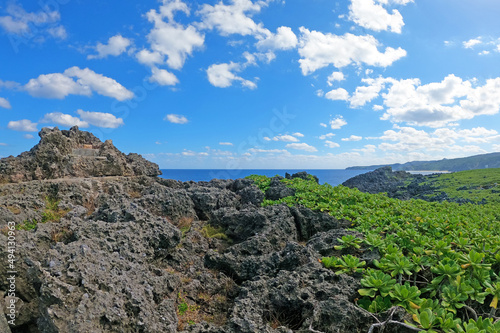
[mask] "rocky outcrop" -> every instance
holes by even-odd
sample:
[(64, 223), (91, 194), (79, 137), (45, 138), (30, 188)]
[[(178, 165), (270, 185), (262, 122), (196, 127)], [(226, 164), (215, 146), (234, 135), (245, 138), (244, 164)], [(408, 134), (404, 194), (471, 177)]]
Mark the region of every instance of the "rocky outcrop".
[[(305, 208), (280, 205), (262, 207), (263, 199), (282, 198), (295, 193), (275, 177), (265, 194), (248, 179), (183, 182), (157, 178), (158, 167), (135, 154), (123, 155), (108, 141), (102, 143), (90, 133), (80, 131), (75, 127), (70, 130), (44, 129), (40, 132), (41, 142), (29, 152), (0, 161), (3, 182), (0, 186), (0, 259), (14, 255), (13, 268), (6, 261), (0, 265), (0, 304), (5, 312), (6, 305), (15, 302), (15, 321), (9, 325), (0, 314), (0, 331), (9, 333), (152, 332), (274, 333), (283, 332), (366, 332), (373, 321), (373, 316), (355, 305), (360, 276), (337, 275), (319, 262), (321, 256), (342, 255), (335, 247), (342, 236), (355, 233), (344, 229), (345, 223), (326, 214)], [(355, 253), (370, 264), (381, 256), (364, 246)], [(16, 243), (15, 252), (9, 251), (7, 238)], [(311, 178), (306, 173), (299, 173), (289, 177)], [(15, 274), (15, 283), (7, 279)]]
[(363, 192), (372, 193), (387, 193), (388, 197), (406, 200), (413, 198), (418, 199), (437, 201), (449, 200), (445, 193), (436, 193), (434, 188), (425, 182), (432, 176), (425, 176), (418, 174), (411, 174), (405, 171), (392, 171), (391, 166), (386, 166), (367, 173), (361, 174), (346, 181), (341, 185), (351, 188), (356, 188)]
[(60, 130), (56, 127), (52, 129), (44, 128), (39, 132), (40, 142), (29, 151), (21, 154), (17, 157), (4, 158), (0, 160), (0, 183), (18, 182), (35, 180), (50, 179), (84, 177), (121, 176), (137, 176), (141, 175), (156, 176), (161, 174), (157, 165), (146, 160), (139, 155), (133, 153), (126, 155), (119, 151), (109, 139), (103, 143), (91, 133), (80, 131), (76, 126), (68, 130)]
[[(311, 329), (322, 332), (347, 332), (366, 331), (374, 319), (352, 302), (357, 294), (360, 276), (337, 275), (317, 261), (324, 255), (340, 254), (334, 248), (338, 238), (353, 231), (343, 230), (343, 223), (326, 214), (299, 207), (276, 206), (260, 207), (265, 195), (249, 180), (216, 180), (209, 182), (181, 182), (145, 176), (134, 177), (60, 179), (49, 181), (33, 181), (0, 185), (1, 244), (7, 244), (6, 223), (13, 222), (19, 226), (16, 232), (16, 288), (17, 312), (16, 325), (11, 327), (12, 333), (27, 332), (94, 332), (307, 332)], [(8, 289), (6, 264), (0, 266), (0, 294)], [(366, 258), (377, 258), (378, 254), (364, 248), (360, 250)], [(0, 246), (0, 258), (7, 258), (7, 246)]]

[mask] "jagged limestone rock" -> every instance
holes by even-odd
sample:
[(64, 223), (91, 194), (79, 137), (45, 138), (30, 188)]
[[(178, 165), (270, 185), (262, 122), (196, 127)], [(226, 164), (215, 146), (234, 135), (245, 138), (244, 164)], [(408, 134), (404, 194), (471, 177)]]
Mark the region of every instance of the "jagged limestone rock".
[(161, 174), (157, 165), (144, 159), (140, 155), (131, 153), (126, 155), (118, 150), (110, 140), (102, 142), (91, 133), (79, 130), (76, 126), (68, 130), (60, 130), (56, 127), (52, 129), (44, 128), (39, 132), (40, 142), (29, 151), (21, 154), (17, 157), (9, 157), (0, 160), (0, 183), (20, 182), (24, 181), (65, 178), (85, 177), (120, 176), (156, 176)]

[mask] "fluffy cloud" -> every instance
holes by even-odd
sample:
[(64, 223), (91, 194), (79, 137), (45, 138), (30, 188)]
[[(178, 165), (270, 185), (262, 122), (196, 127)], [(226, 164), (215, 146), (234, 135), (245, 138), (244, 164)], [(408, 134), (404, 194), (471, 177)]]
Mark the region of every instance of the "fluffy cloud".
[(263, 149), (255, 148), (252, 148), (248, 149), (248, 152), (253, 153), (259, 153), (276, 154), (288, 154), (288, 152), (287, 150), (277, 149)]
[(400, 48), (396, 49), (389, 47), (385, 49), (384, 54), (378, 51), (379, 43), (373, 36), (369, 35), (359, 36), (347, 33), (342, 36), (331, 34), (326, 34), (316, 31), (310, 31), (302, 26), (300, 29), (301, 33), (299, 45), (299, 53), (302, 58), (299, 61), (303, 74), (307, 75), (319, 69), (327, 66), (331, 64), (338, 68), (341, 68), (353, 64), (359, 65), (364, 64), (371, 66), (384, 67), (390, 66), (394, 62), (402, 57), (406, 56), (406, 51)]
[(292, 142), (299, 142), (299, 138), (298, 140), (295, 136), (289, 135), (278, 135), (280, 136), (276, 136), (272, 139), (275, 141)]
[(7, 99), (0, 97), (0, 107), (4, 108), (9, 109), (11, 108), (11, 104), (10, 103)]
[(224, 88), (232, 86), (233, 81), (240, 81), (243, 86), (250, 89), (254, 89), (258, 86), (254, 82), (244, 79), (241, 77), (236, 75), (235, 72), (238, 72), (242, 70), (242, 65), (238, 63), (230, 62), (231, 63), (214, 64), (209, 67), (206, 72), (209, 81), (213, 86), (217, 87)]
[(261, 40), (257, 44), (257, 48), (261, 49), (280, 50), (288, 50), (293, 49), (298, 45), (298, 40), (296, 36), (293, 32), (289, 27), (282, 26), (277, 29), (276, 34), (272, 34)]
[(358, 86), (350, 99), (350, 106), (354, 108), (362, 106), (376, 98), (379, 94), (382, 89), (384, 88), (387, 81), (392, 81), (383, 78), (379, 78), (375, 79), (368, 78), (361, 81), (367, 84), (367, 86)]
[(341, 100), (345, 101), (349, 99), (349, 94), (346, 90), (342, 88), (340, 88), (332, 90), (325, 94), (325, 98), (332, 100)]
[(479, 115), (494, 115), (500, 111), (500, 78), (488, 79), (484, 85), (478, 85), (476, 79), (464, 80), (451, 73), (440, 82), (433, 82), (423, 85), (419, 79), (404, 79), (398, 80), (391, 78), (362, 79), (367, 85), (358, 87), (349, 99), (351, 107), (360, 107), (380, 96), (383, 98), (384, 108), (380, 105), (374, 105), (374, 110), (386, 110), (381, 119), (396, 122), (405, 122), (411, 125), (441, 127), (465, 119), (471, 119)]
[(312, 146), (305, 143), (291, 143), (284, 146), (287, 148), (289, 148), (297, 150), (303, 150), (309, 152), (316, 152), (317, 150), (316, 148)]
[(153, 28), (150, 32), (147, 37), (151, 47), (151, 51), (142, 51), (137, 56), (140, 62), (152, 62), (151, 54), (155, 56), (155, 61), (161, 57), (167, 57), (166, 64), (173, 69), (182, 69), (186, 60), (195, 50), (203, 47), (204, 43), (204, 35), (199, 32), (193, 25), (184, 26), (174, 21), (174, 12), (179, 11), (183, 12), (187, 15), (191, 14), (186, 4), (179, 0), (164, 0), (162, 6), (160, 6), (159, 11), (151, 10), (146, 15), (148, 20), (154, 24)]
[(340, 140), (345, 141), (358, 141), (362, 140), (362, 137), (360, 136), (352, 135), (348, 138), (343, 138)]
[(58, 125), (65, 126), (69, 127), (76, 126), (84, 128), (89, 127), (89, 123), (78, 118), (67, 114), (64, 114), (60, 112), (52, 112), (54, 113), (49, 113), (44, 116), (45, 117), (40, 120), (40, 123), (53, 123)]
[[(66, 39), (67, 35), (65, 29), (56, 23), (60, 20), (60, 13), (57, 11), (52, 11), (47, 7), (41, 8), (44, 9), (37, 12), (27, 12), (20, 6), (16, 4), (11, 4), (7, 6), (6, 11), (8, 15), (0, 17), (0, 25), (8, 34), (25, 35), (32, 33), (31, 25), (37, 27), (37, 32), (48, 32), (51, 36), (62, 39)], [(49, 26), (47, 30), (46, 26)]]
[(160, 64), (164, 62), (164, 57), (161, 53), (157, 52), (152, 52), (146, 49), (143, 49), (137, 53), (136, 56), (137, 60), (141, 63), (146, 65), (152, 67), (157, 64)]
[(187, 118), (185, 116), (174, 114), (169, 114), (165, 116), (164, 120), (166, 120), (172, 123), (179, 124), (185, 124), (189, 122)]
[(373, 0), (353, 0), (349, 8), (349, 19), (362, 27), (376, 31), (386, 31), (390, 30), (391, 32), (400, 33), (402, 28), (404, 25), (403, 18), (399, 11), (394, 9), (391, 14), (383, 7), (381, 3), (387, 4), (387, 1), (377, 1), (377, 3)]
[(342, 117), (338, 117), (338, 118), (333, 119), (329, 121), (329, 124), (332, 129), (339, 129), (344, 126), (348, 124), (347, 123)]
[(108, 44), (98, 43), (94, 50), (98, 51), (96, 55), (88, 55), (86, 59), (100, 59), (105, 58), (109, 56), (118, 56), (125, 52), (132, 42), (128, 39), (123, 37), (120, 35), (116, 35), (108, 39)]
[(84, 111), (80, 109), (77, 111), (82, 121), (95, 126), (105, 128), (116, 128), (120, 126), (124, 125), (123, 119), (115, 117), (113, 114), (108, 113), (96, 112)]
[(333, 133), (329, 133), (324, 135), (319, 136), (319, 137), (320, 140), (324, 140), (328, 138), (330, 138), (336, 135)]
[(152, 74), (150, 78), (149, 79), (150, 82), (154, 82), (160, 84), (158, 85), (167, 86), (171, 86), (175, 85), (179, 82), (177, 78), (174, 74), (163, 69), (158, 69), (157, 67), (153, 67), (152, 70)]
[(327, 84), (330, 86), (332, 86), (334, 81), (341, 81), (345, 80), (344, 74), (341, 72), (333, 72), (327, 79)]
[(9, 129), (17, 131), (32, 132), (37, 132), (37, 123), (34, 123), (29, 120), (25, 119), (17, 121), (10, 121), (7, 126)]
[(262, 1), (256, 1), (255, 3), (250, 0), (231, 0), (231, 5), (225, 5), (222, 1), (215, 5), (204, 4), (198, 12), (198, 15), (202, 16), (202, 21), (199, 25), (200, 28), (205, 29), (214, 29), (224, 36), (228, 36), (233, 34), (237, 34), (245, 36), (249, 35), (260, 36), (265, 36), (269, 35), (269, 31), (263, 27), (262, 23), (255, 23), (251, 17), (254, 14), (260, 12), (261, 8), (267, 4)]
[(34, 97), (53, 98), (62, 99), (71, 94), (78, 95), (91, 96), (93, 92), (105, 96), (114, 98), (120, 101), (130, 99), (135, 95), (124, 87), (115, 80), (97, 73), (87, 68), (81, 69), (75, 66), (68, 69), (63, 73), (56, 73), (40, 75), (37, 79), (32, 79), (22, 88)]
[(325, 146), (329, 147), (330, 148), (337, 148), (341, 146), (337, 143), (333, 142), (329, 140), (326, 140), (325, 142)]
[(291, 134), (296, 137), (304, 137), (304, 134), (300, 133), (301, 132), (298, 132)]
[(473, 47), (482, 43), (481, 38), (482, 37), (478, 37), (478, 38), (468, 40), (463, 42), (463, 46), (466, 48), (472, 49)]
[[(423, 130), (418, 130), (412, 127), (400, 127), (396, 126), (394, 130), (385, 131), (383, 135), (377, 139), (385, 141), (377, 147), (384, 151), (409, 152), (437, 152), (441, 153), (450, 151), (466, 153), (467, 152), (479, 153), (484, 152), (479, 146), (465, 145), (462, 143), (489, 143), (500, 139), (497, 130), (490, 130), (480, 127), (469, 129), (456, 130), (448, 128), (440, 128), (430, 132)], [(460, 150), (462, 146), (463, 151)]]

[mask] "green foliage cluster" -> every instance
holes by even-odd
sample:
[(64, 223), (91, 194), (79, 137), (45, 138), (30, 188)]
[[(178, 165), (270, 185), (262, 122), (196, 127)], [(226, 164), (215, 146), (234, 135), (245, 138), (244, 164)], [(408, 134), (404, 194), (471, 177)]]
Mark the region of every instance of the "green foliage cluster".
[(487, 202), (500, 204), (500, 169), (482, 169), (480, 170), (471, 170), (445, 174), (441, 174), (437, 177), (431, 178), (426, 182), (437, 189), (437, 191), (446, 193), (451, 198), (459, 198), (468, 199), (474, 202), (480, 202), (485, 198)]
[[(471, 204), (460, 205), (448, 202), (432, 203), (421, 200), (402, 201), (377, 194), (369, 194), (341, 186), (334, 187), (300, 179), (285, 179), (281, 181), (296, 190), (296, 194), (277, 201), (265, 200), (264, 205), (283, 203), (290, 205), (300, 205), (328, 213), (336, 218), (350, 221), (354, 229), (366, 235), (363, 241), (365, 248), (377, 249), (381, 255), (380, 261), (375, 261), (366, 270), (359, 258), (349, 255), (322, 258), (322, 263), (340, 274), (363, 273), (358, 305), (372, 312), (380, 313), (396, 305), (404, 307), (413, 317), (416, 326), (429, 332), (474, 332), (483, 333), (500, 332), (500, 321), (495, 321), (496, 310), (500, 296), (500, 212), (498, 204), (475, 205)], [(357, 248), (361, 243), (351, 236), (340, 240), (339, 249), (345, 247)], [(267, 181), (260, 175), (257, 182), (264, 185)]]
[(59, 209), (59, 200), (49, 196), (48, 195), (45, 199), (45, 201), (46, 205), (44, 211), (42, 213), (42, 223), (49, 222), (58, 222), (61, 218), (66, 212)]
[[(59, 201), (54, 198), (47, 196), (45, 199), (45, 208), (42, 213), (42, 218), (40, 223), (53, 222), (57, 222), (68, 212), (59, 208)], [(16, 225), (16, 230), (35, 230), (39, 222), (35, 219), (27, 220), (23, 221), (23, 223)]]
[(206, 224), (201, 230), (201, 234), (205, 237), (210, 238), (214, 238), (226, 240), (229, 240), (228, 236), (224, 233), (224, 229), (220, 227), (219, 228)]
[(33, 220), (26, 219), (28, 220), (24, 220), (23, 223), (19, 224), (18, 223), (15, 227), (16, 230), (24, 230), (26, 231), (33, 230), (37, 227), (38, 223), (39, 222), (35, 219), (31, 219)]
[(271, 180), (272, 179), (266, 176), (256, 175), (251, 175), (245, 178), (253, 180), (255, 185), (257, 185), (264, 193), (270, 186)]

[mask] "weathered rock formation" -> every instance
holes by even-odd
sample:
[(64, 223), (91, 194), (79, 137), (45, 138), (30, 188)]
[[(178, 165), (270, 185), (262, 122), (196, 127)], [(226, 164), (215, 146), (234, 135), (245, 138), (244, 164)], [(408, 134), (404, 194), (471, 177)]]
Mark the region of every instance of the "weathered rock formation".
[(161, 174), (157, 165), (146, 160), (137, 154), (126, 155), (121, 152), (108, 140), (103, 143), (91, 133), (82, 131), (75, 126), (68, 131), (64, 130), (60, 131), (57, 127), (52, 129), (44, 128), (39, 132), (40, 142), (29, 151), (21, 154), (17, 157), (4, 158), (0, 160), (0, 183), (17, 182), (34, 180), (79, 177), (126, 176), (136, 176), (141, 175), (156, 176)]
[(353, 177), (341, 184), (350, 188), (356, 188), (363, 192), (372, 193), (386, 193), (389, 197), (403, 200), (414, 199), (420, 199), (428, 201), (451, 201), (459, 203), (466, 203), (471, 201), (467, 199), (457, 198), (450, 198), (446, 193), (431, 185), (432, 184), (428, 181), (437, 176), (432, 174), (426, 176), (419, 174), (411, 174), (405, 171), (392, 171), (391, 166), (385, 166), (370, 172)]
[[(15, 223), (16, 323), (5, 330), (5, 320), (0, 323), (6, 333), (195, 332), (240, 333), (267, 332), (366, 332), (375, 319), (355, 304), (360, 276), (337, 275), (317, 261), (322, 257), (340, 253), (334, 247), (343, 235), (356, 233), (344, 229), (345, 223), (323, 213), (315, 212), (303, 207), (274, 206), (260, 207), (266, 195), (248, 179), (181, 182), (146, 176), (121, 177), (93, 177), (27, 181), (0, 185), (0, 258), (7, 258), (8, 222)], [(90, 170), (67, 156), (80, 145), (91, 144), (112, 155), (111, 162), (125, 158), (109, 144), (101, 144), (93, 137), (73, 129), (69, 131), (47, 130), (42, 132), (42, 142), (19, 161), (34, 179), (68, 177), (78, 170)], [(7, 262), (0, 263), (0, 306), (11, 300), (4, 294), (9, 290)], [(357, 254), (369, 263), (380, 256), (364, 246)], [(57, 159), (52, 159), (54, 167), (45, 168), (49, 147), (58, 148)], [(280, 182), (273, 182), (269, 195), (285, 195)], [(122, 174), (134, 171), (136, 163), (121, 164)], [(79, 176), (104, 175), (106, 168), (97, 172), (80, 173)], [(155, 168), (146, 163), (148, 172), (155, 174)], [(37, 163), (35, 169), (26, 161), (30, 158)], [(44, 171), (35, 176), (37, 167)], [(385, 332), (397, 332), (389, 327)]]

